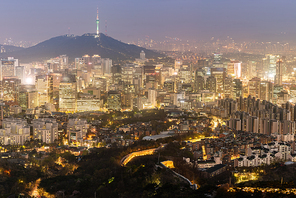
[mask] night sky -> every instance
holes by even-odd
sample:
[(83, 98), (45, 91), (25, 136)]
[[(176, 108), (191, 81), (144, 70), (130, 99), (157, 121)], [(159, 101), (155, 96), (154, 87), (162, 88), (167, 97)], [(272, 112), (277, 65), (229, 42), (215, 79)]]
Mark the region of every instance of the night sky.
[(2, 0), (0, 7), (0, 20), (1, 24), (0, 35), (0, 44), (6, 38), (10, 37), (16, 41), (23, 40), (37, 42), (68, 33), (69, 26), (71, 34), (80, 35), (84, 33), (94, 33), (96, 30), (96, 9), (99, 5), (100, 27), (100, 31), (105, 33), (105, 20), (107, 20), (108, 28), (108, 35), (120, 40), (127, 42), (148, 36), (153, 39), (159, 40), (163, 40), (165, 36), (176, 37), (183, 39), (209, 40), (213, 36), (216, 38), (223, 38), (229, 36), (237, 40), (284, 41), (293, 41), (296, 37), (296, 0), (174, 0), (69, 0)]

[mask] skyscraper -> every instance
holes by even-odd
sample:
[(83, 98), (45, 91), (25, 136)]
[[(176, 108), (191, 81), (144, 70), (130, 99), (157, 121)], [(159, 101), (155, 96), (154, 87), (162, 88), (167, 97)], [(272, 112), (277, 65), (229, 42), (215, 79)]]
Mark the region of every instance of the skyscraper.
[(110, 74), (111, 74), (112, 62), (112, 60), (108, 58), (105, 58), (101, 59), (101, 66), (103, 74), (103, 75)]
[(199, 91), (204, 90), (205, 86), (205, 82), (204, 77), (200, 76), (195, 76), (195, 92), (201, 92)]
[(283, 67), (283, 63), (282, 59), (278, 59), (276, 63), (276, 71), (275, 80), (275, 84), (280, 85), (282, 85), (282, 81)]
[(65, 111), (74, 112), (77, 110), (77, 86), (76, 82), (71, 80), (67, 78), (64, 78), (60, 84), (59, 87), (59, 108), (61, 112), (67, 112)]
[(60, 63), (60, 70), (64, 70), (68, 68), (68, 56), (66, 55), (62, 55), (59, 57)]
[(17, 76), (21, 81), (21, 83), (24, 83), (25, 78), (24, 80), (25, 73), (24, 72), (24, 66), (16, 66), (15, 69), (15, 76)]
[(227, 98), (232, 98), (233, 86), (232, 78), (233, 77), (229, 76), (225, 78), (224, 83), (224, 97)]
[[(38, 94), (38, 105), (46, 105), (44, 104), (52, 102), (51, 99), (52, 95), (51, 93), (50, 95), (50, 90), (52, 91), (50, 84), (52, 82), (49, 75), (40, 75), (36, 76), (35, 84)], [(49, 96), (51, 95), (51, 97)]]
[(222, 94), (224, 93), (224, 83), (226, 75), (226, 69), (224, 68), (211, 68), (211, 76), (212, 76), (216, 78), (216, 88), (217, 86), (216, 92), (221, 95)]
[(19, 105), (23, 110), (32, 109), (36, 107), (37, 107), (37, 91), (31, 87), (23, 86), (19, 94)]
[(216, 93), (216, 78), (213, 76), (211, 76), (207, 78), (206, 81), (206, 90), (209, 90), (211, 92)]
[(260, 87), (261, 79), (256, 77), (255, 77), (251, 79), (248, 84), (248, 94), (253, 97), (260, 99)]
[(263, 100), (270, 101), (271, 98), (269, 97), (271, 96), (270, 93), (270, 89), (271, 83), (267, 81), (262, 81), (260, 84), (260, 99)]
[(156, 99), (156, 91), (153, 89), (149, 89), (148, 92), (148, 102), (154, 107), (156, 107), (157, 104)]
[(239, 79), (234, 79), (233, 82), (233, 97), (234, 99), (239, 97), (242, 96), (242, 89), (243, 91), (242, 81)]
[(223, 67), (222, 58), (222, 54), (214, 54), (214, 58), (213, 67), (215, 68), (219, 68)]
[(227, 68), (227, 74), (233, 76), (231, 77), (240, 78), (241, 76), (241, 62), (233, 60), (232, 59), (230, 63), (228, 63)]
[(21, 81), (21, 80), (16, 77), (4, 77), (2, 83), (2, 97), (4, 101), (11, 101), (18, 102), (19, 98), (19, 92)]

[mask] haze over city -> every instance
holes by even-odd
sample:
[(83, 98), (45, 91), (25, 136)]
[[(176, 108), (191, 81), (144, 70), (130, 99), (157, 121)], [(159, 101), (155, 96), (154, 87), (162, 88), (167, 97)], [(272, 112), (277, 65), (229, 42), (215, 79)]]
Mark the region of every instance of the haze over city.
[(162, 40), (165, 36), (182, 38), (180, 39), (209, 40), (211, 37), (222, 38), (229, 36), (236, 40), (249, 41), (275, 41), (294, 42), (296, 30), (295, 22), (296, 14), (294, 10), (296, 2), (287, 0), (282, 1), (278, 0), (245, 1), (227, 0), (213, 0), (209, 1), (197, 0), (147, 0), (143, 1), (133, 0), (126, 0), (122, 1), (118, 0), (104, 0), (100, 1), (94, 0), (83, 1), (77, 0), (53, 0), (49, 1), (29, 0), (25, 1), (19, 0), (13, 1), (2, 1), (0, 14), (1, 20), (0, 44), (7, 38), (11, 38), (16, 41), (30, 41), (35, 43), (43, 41), (52, 37), (66, 34), (70, 31), (71, 34), (80, 35), (94, 32), (94, 22), (96, 15), (96, 8), (99, 7), (100, 25), (101, 32), (105, 32), (105, 22), (107, 19), (107, 29), (108, 35), (123, 41), (128, 42), (147, 36), (155, 40)]

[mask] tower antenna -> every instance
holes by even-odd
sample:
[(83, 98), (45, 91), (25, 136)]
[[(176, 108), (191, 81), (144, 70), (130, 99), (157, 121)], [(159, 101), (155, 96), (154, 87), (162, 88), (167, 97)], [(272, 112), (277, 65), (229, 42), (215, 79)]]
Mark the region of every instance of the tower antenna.
[(96, 33), (98, 37), (99, 35), (99, 15), (98, 6), (97, 9), (97, 19), (96, 17), (97, 30)]

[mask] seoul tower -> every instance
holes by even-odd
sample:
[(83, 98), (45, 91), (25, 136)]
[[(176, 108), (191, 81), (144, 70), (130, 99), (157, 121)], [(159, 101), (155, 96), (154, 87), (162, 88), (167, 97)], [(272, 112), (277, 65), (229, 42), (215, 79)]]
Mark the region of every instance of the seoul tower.
[(99, 36), (99, 18), (98, 7), (97, 9), (97, 16), (96, 20), (97, 28), (96, 35)]

